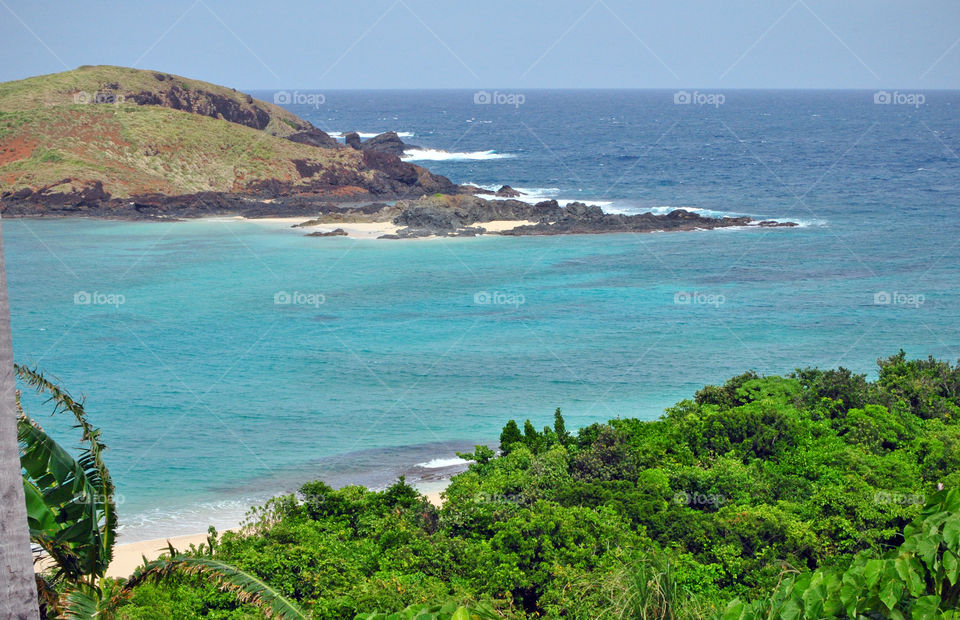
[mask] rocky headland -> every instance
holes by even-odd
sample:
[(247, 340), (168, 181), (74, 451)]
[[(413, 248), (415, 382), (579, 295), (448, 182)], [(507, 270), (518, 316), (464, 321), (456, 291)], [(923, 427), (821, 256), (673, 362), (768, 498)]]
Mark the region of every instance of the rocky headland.
[(707, 218), (681, 208), (665, 215), (627, 215), (604, 213), (600, 207), (577, 202), (563, 206), (552, 200), (529, 204), (520, 191), (505, 185), (495, 191), (459, 184), (402, 159), (405, 152), (419, 147), (404, 143), (394, 131), (362, 140), (355, 131), (344, 135), (344, 143), (282, 108), (232, 89), (161, 72), (105, 66), (87, 66), (71, 71), (0, 84), (0, 212), (5, 217), (44, 217), (77, 216), (143, 220), (164, 220), (234, 215), (250, 218), (307, 218), (301, 226), (331, 229), (310, 231), (310, 236), (340, 236), (350, 233), (339, 225), (385, 223), (383, 238), (402, 239), (442, 236), (586, 234), (686, 230), (738, 226), (792, 226), (788, 223), (754, 221), (746, 217)]
[[(561, 207), (554, 199), (533, 204), (515, 199), (490, 199), (462, 194), (425, 196), (415, 200), (347, 206), (331, 204), (323, 205), (316, 217), (294, 226), (308, 228), (354, 223), (386, 223), (397, 228), (395, 232), (380, 236), (386, 239), (475, 236), (485, 234), (497, 234), (514, 236), (529, 235), (586, 234), (695, 230), (737, 226), (792, 227), (797, 225), (791, 222), (758, 221), (748, 217), (709, 218), (680, 208), (663, 215), (649, 213), (630, 215), (604, 213), (600, 207), (576, 202)], [(496, 227), (491, 231), (488, 226), (495, 223)]]

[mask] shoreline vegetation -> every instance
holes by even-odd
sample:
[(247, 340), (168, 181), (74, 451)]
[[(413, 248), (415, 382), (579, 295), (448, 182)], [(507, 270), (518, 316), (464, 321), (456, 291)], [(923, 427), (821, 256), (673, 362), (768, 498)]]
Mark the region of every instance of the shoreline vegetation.
[[(353, 485), (335, 489), (319, 480), (302, 485), (296, 494), (276, 497), (251, 510), (242, 529), (207, 535), (205, 542), (179, 552), (174, 547), (127, 578), (97, 580), (97, 600), (119, 618), (192, 617), (257, 618), (268, 604), (290, 618), (620, 618), (723, 619), (884, 617), (953, 618), (960, 595), (960, 366), (930, 358), (911, 360), (902, 352), (880, 360), (874, 382), (844, 369), (804, 368), (784, 376), (736, 375), (721, 385), (707, 385), (651, 422), (623, 417), (569, 431), (559, 408), (550, 427), (508, 419), (500, 434), (499, 453), (484, 445), (456, 456), (471, 462), (467, 470), (453, 477), (437, 507), (402, 478), (381, 492)], [(101, 450), (100, 431), (86, 425), (87, 433)], [(258, 594), (237, 598), (239, 582)], [(63, 522), (57, 531), (74, 536), (78, 530)], [(26, 423), (22, 442), (39, 430)], [(29, 473), (43, 473), (31, 455)]]
[[(168, 552), (169, 544), (178, 549), (188, 549), (191, 545), (198, 546), (207, 542), (208, 532), (180, 535), (123, 543), (122, 537), (118, 537), (118, 544), (114, 547), (112, 560), (105, 574), (109, 578), (125, 578), (143, 563), (143, 559), (151, 561), (160, 558), (163, 554)], [(423, 493), (430, 504), (438, 508), (443, 506), (442, 490)], [(222, 533), (242, 531), (242, 527), (225, 529)]]
[(474, 236), (493, 233), (506, 236), (659, 232), (748, 226), (791, 227), (797, 223), (739, 217), (708, 218), (681, 207), (663, 215), (606, 213), (598, 206), (577, 202), (561, 205), (556, 201), (525, 202), (523, 193), (506, 185), (496, 191), (455, 183), (407, 160), (404, 153), (420, 148), (403, 142), (394, 131), (363, 140), (354, 132), (343, 135), (343, 143), (284, 109), (229, 88), (160, 72), (107, 66), (85, 66), (74, 70), (0, 84), (0, 212), (5, 218), (76, 217), (166, 221), (218, 216), (241, 216), (247, 218), (304, 218), (318, 229), (306, 232), (310, 236), (349, 236), (386, 239)]

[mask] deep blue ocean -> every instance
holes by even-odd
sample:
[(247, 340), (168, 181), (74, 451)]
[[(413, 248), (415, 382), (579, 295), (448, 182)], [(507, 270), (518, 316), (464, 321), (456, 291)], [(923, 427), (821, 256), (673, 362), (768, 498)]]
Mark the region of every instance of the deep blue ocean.
[[(806, 366), (845, 367), (874, 376), (875, 361), (903, 349), (911, 356), (960, 357), (960, 93), (929, 91), (921, 105), (877, 104), (873, 92), (725, 92), (722, 105), (676, 104), (668, 91), (490, 91), (491, 104), (472, 91), (323, 92), (322, 104), (286, 106), (328, 132), (396, 132), (419, 148), (412, 160), (460, 183), (519, 188), (530, 199), (580, 200), (629, 213), (682, 207), (712, 215), (734, 214), (799, 222), (792, 230), (747, 228), (661, 234), (389, 241), (307, 237), (286, 227), (225, 219), (174, 223), (8, 220), (3, 222), (16, 359), (45, 370), (76, 394), (84, 394), (92, 421), (101, 426), (117, 488), (126, 541), (234, 525), (252, 503), (315, 478), (382, 487), (401, 474), (423, 481), (444, 473), (458, 450), (496, 439), (505, 420), (529, 418), (542, 427), (561, 406), (570, 428), (619, 416), (652, 419), (697, 389), (750, 369), (773, 375)], [(69, 419), (45, 417), (41, 404), (27, 397), (29, 410), (60, 438), (72, 438)]]

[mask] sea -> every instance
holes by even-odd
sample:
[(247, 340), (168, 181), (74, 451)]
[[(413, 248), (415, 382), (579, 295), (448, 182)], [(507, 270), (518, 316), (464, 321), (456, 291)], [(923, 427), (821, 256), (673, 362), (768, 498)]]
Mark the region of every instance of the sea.
[[(253, 94), (278, 102), (333, 135), (395, 131), (414, 148), (406, 158), (452, 180), (494, 190), (508, 184), (529, 200), (582, 201), (616, 213), (666, 213), (678, 207), (710, 216), (733, 215), (798, 223), (794, 228), (743, 227), (709, 231), (512, 238), (494, 236), (406, 241), (306, 237), (295, 228), (225, 218), (163, 223), (72, 219), (3, 221), (15, 358), (42, 371), (85, 402), (90, 420), (100, 428), (117, 489), (122, 543), (238, 525), (249, 507), (312, 480), (384, 488), (400, 476), (428, 491), (465, 466), (456, 453), (495, 444), (509, 418), (546, 426), (559, 406), (570, 429), (623, 416), (652, 420), (699, 389), (748, 370), (779, 375), (802, 367), (845, 368), (876, 377), (876, 360), (904, 350), (910, 356), (960, 359), (960, 91), (690, 91), (266, 91)], [(50, 404), (24, 391), (27, 410), (64, 445), (76, 450), (78, 434), (67, 415), (49, 416)]]

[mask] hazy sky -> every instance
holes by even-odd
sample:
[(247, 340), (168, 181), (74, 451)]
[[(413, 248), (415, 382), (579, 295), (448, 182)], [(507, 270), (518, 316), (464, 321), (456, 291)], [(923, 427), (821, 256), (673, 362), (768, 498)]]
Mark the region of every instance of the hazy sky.
[(553, 0), (538, 2), (519, 0), (277, 0), (253, 2), (219, 0), (111, 1), (77, 0), (0, 0), (0, 81), (65, 70), (84, 64), (113, 64), (161, 70), (244, 89), (299, 88), (637, 88), (960, 88), (960, 2), (956, 0), (668, 0), (656, 3), (625, 0)]

